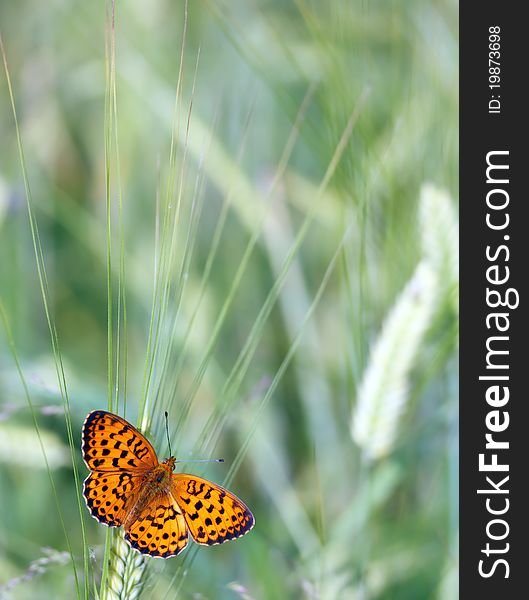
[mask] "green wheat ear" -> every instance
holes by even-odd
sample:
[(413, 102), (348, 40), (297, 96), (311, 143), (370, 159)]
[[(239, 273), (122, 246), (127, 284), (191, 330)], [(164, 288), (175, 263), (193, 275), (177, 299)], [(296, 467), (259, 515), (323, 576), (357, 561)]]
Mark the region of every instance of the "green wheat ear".
[(380, 458), (390, 453), (394, 446), (400, 421), (405, 409), (409, 394), (409, 374), (420, 347), (424, 334), (429, 324), (435, 303), (436, 285), (436, 277), (431, 265), (426, 261), (422, 261), (417, 267), (412, 277), (391, 308), (380, 333), (373, 346), (369, 362), (359, 387), (357, 404), (352, 419), (351, 429), (353, 438), (360, 447), (367, 459), (371, 460)]
[(422, 245), (422, 258), (410, 280), (388, 313), (381, 331), (372, 348), (370, 359), (359, 387), (357, 403), (351, 422), (352, 437), (362, 449), (367, 459), (376, 459), (388, 454), (393, 448), (398, 434), (399, 424), (409, 398), (409, 376), (421, 348), (422, 341), (443, 296), (447, 294), (457, 313), (458, 274), (458, 236), (457, 223), (449, 196), (429, 183), (421, 189), (419, 208), (419, 223)]
[(145, 577), (146, 563), (145, 557), (132, 549), (124, 539), (122, 529), (113, 532), (113, 542), (111, 548), (111, 557), (107, 579), (107, 584), (101, 596), (101, 600), (116, 600), (120, 599), (135, 600), (140, 597), (146, 581)]

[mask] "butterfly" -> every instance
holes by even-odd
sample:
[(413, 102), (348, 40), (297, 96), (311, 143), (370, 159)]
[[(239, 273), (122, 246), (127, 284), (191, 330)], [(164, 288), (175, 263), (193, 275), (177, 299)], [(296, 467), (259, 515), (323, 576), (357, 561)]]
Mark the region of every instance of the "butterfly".
[(126, 541), (140, 553), (156, 557), (167, 558), (178, 554), (187, 546), (189, 533), (197, 544), (214, 545), (245, 535), (254, 525), (254, 517), (245, 504), (231, 492), (212, 482), (194, 475), (173, 472), (177, 460), (172, 455), (160, 463), (152, 446), (145, 436), (122, 417), (103, 410), (89, 412), (82, 429), (82, 445), (83, 459), (91, 472), (84, 482), (83, 492), (88, 508), (95, 519), (110, 527), (124, 527)]

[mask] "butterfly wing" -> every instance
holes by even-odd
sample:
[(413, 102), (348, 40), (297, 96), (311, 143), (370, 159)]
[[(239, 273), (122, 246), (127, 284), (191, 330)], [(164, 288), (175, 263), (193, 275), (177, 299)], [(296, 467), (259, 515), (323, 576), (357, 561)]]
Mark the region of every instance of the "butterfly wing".
[(155, 451), (145, 437), (134, 427), (123, 418), (103, 410), (97, 410), (88, 414), (82, 429), (82, 449), (84, 462), (92, 472), (84, 481), (83, 492), (88, 507), (93, 517), (112, 528), (122, 525), (135, 502), (141, 489), (144, 473), (155, 467), (158, 463)]
[(93, 517), (103, 524), (112, 527), (121, 526), (134, 503), (140, 490), (141, 478), (126, 472), (121, 473), (107, 472), (92, 472), (84, 482), (83, 493), (88, 507)]
[(126, 530), (125, 539), (132, 547), (141, 553), (156, 557), (166, 558), (177, 555), (184, 549), (188, 542), (188, 534), (185, 520), (174, 498), (169, 493), (163, 493), (153, 499), (138, 518)]
[(192, 537), (197, 543), (207, 545), (219, 544), (239, 537), (251, 530), (254, 525), (254, 518), (251, 512), (242, 501), (229, 491), (203, 478), (183, 473), (173, 474), (173, 495), (182, 512)]
[(83, 426), (82, 435), (82, 445), (83, 459), (90, 470), (101, 472), (139, 472), (153, 468), (158, 465), (157, 456), (151, 444), (138, 430), (124, 419), (118, 416), (103, 410), (97, 410), (89, 413)]

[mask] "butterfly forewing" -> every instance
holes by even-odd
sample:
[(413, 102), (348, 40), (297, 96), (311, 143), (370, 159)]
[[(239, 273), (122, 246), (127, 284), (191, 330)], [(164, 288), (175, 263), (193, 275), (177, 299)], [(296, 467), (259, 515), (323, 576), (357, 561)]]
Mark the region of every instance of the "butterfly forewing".
[(254, 516), (242, 501), (229, 491), (205, 479), (187, 474), (173, 474), (174, 489), (173, 494), (183, 514), (192, 537), (198, 544), (213, 545), (239, 537), (251, 530), (254, 524)]
[(85, 462), (91, 471), (106, 472), (140, 472), (146, 469), (153, 469), (158, 463), (155, 451), (146, 438), (132, 425), (117, 415), (101, 410), (96, 410), (88, 414), (83, 427), (82, 438), (82, 449)]
[(151, 504), (130, 526), (126, 532), (125, 538), (133, 548), (144, 554), (156, 557), (166, 558), (176, 555), (184, 549), (188, 541), (187, 527), (184, 519), (174, 499), (168, 494), (163, 494), (153, 500)]

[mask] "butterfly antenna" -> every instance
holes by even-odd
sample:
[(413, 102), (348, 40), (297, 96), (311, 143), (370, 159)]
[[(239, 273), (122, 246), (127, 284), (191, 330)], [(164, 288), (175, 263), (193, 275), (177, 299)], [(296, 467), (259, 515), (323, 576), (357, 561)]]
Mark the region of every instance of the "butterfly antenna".
[[(217, 458), (215, 459), (202, 459), (176, 460), (177, 463), (180, 462), (224, 462), (224, 458)], [(168, 443), (169, 451), (169, 456), (172, 456), (172, 453), (170, 443), (168, 424), (168, 413), (166, 410), (164, 414), (165, 414), (166, 434)]]
[(172, 452), (171, 450), (169, 434), (168, 423), (168, 413), (169, 412), (165, 411), (165, 418), (166, 432), (169, 450), (169, 456), (172, 456)]
[(183, 459), (175, 461), (178, 463), (181, 462), (187, 463), (194, 462), (217, 462), (221, 463), (224, 462), (224, 458), (217, 458), (213, 459)]

